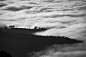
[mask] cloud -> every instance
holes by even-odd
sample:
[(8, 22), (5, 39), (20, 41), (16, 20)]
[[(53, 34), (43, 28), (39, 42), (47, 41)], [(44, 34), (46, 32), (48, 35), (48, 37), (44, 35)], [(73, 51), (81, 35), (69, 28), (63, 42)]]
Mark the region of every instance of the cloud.
[(30, 56), (34, 57), (38, 56), (36, 57), (85, 57), (86, 55), (86, 43), (79, 43), (75, 44), (68, 45), (68, 44), (61, 45), (57, 45), (57, 44), (49, 47), (44, 50), (42, 50), (38, 52), (34, 52), (31, 54), (34, 54)]
[[(86, 27), (85, 24), (74, 24), (75, 25), (67, 26), (65, 27), (65, 26), (60, 26), (58, 23), (59, 26), (57, 26), (57, 28), (52, 28), (43, 32), (37, 32), (36, 35), (43, 35), (46, 36), (46, 35), (57, 36), (59, 35), (59, 36), (66, 36), (71, 38), (78, 39), (78, 40), (86, 40), (85, 35), (86, 35), (85, 29), (86, 30)], [(60, 27), (64, 27), (64, 28), (60, 28)], [(59, 27), (59, 28), (58, 27)]]
[[(72, 1), (64, 0), (66, 1), (58, 0), (57, 2), (49, 0), (45, 1), (45, 0), (40, 1), (42, 0), (33, 0), (25, 1), (17, 0), (19, 1), (15, 0), (16, 1), (12, 0), (11, 1), (10, 3), (10, 0), (6, 0), (8, 1), (1, 2), (7, 5), (0, 8), (0, 23), (5, 23), (3, 24), (7, 26), (14, 25), (15, 25), (16, 28), (31, 28), (31, 29), (35, 27), (35, 26), (47, 28), (51, 28), (50, 29), (43, 32), (38, 32), (35, 34), (39, 35), (43, 35), (47, 36), (45, 35), (59, 36), (57, 35), (61, 36), (65, 36), (77, 39), (84, 40), (85, 40), (85, 36), (84, 38), (85, 32), (84, 33), (81, 31), (84, 31), (86, 26), (85, 27), (86, 21), (85, 23), (86, 19), (86, 15), (85, 11), (86, 11), (84, 8), (85, 8), (86, 2), (80, 1)], [(83, 9), (80, 8), (83, 7)], [(14, 10), (15, 9), (17, 10)]]

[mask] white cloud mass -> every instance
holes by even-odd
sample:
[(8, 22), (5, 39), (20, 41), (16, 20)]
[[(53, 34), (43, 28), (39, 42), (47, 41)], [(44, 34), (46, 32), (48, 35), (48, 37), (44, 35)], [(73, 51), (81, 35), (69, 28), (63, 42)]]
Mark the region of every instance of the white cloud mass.
[(86, 1), (82, 0), (23, 0), (25, 1), (19, 0), (4, 0), (6, 1), (1, 1), (0, 4), (0, 24), (1, 26), (6, 25), (6, 26), (15, 25), (16, 28), (32, 28), (30, 29), (34, 28), (34, 26), (42, 27), (46, 28), (50, 28), (51, 29), (41, 32), (34, 33), (37, 35), (42, 35), (47, 36), (45, 35), (59, 36), (57, 35), (61, 36), (65, 36), (76, 39), (82, 40), (86, 40), (85, 36), (86, 34), (86, 12), (85, 14), (86, 10)]
[[(78, 44), (74, 44), (68, 45), (69, 44), (59, 45), (58, 44), (48, 47), (47, 49), (36, 52), (30, 53), (33, 54), (29, 57), (86, 57), (86, 43), (76, 43)], [(28, 56), (30, 55), (29, 53)]]

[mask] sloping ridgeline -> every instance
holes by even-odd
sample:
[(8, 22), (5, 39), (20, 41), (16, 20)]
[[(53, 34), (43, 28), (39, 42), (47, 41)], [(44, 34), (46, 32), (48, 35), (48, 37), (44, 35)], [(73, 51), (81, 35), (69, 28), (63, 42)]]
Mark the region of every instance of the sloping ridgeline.
[(1, 30), (6, 33), (11, 33), (15, 34), (13, 33), (19, 34), (17, 33), (22, 34), (22, 33), (25, 34), (31, 34), (35, 32), (44, 31), (50, 28), (39, 28), (38, 30), (36, 26), (34, 29), (32, 29), (20, 28), (16, 28), (13, 26), (10, 27), (1, 27), (0, 30)]
[(70, 44), (84, 42), (82, 41), (73, 39), (67, 38), (69, 37), (60, 36), (56, 37), (52, 36), (42, 36), (32, 35), (31, 33), (42, 31), (43, 31), (47, 29), (41, 30), (43, 29), (15, 29), (1, 28), (0, 31), (0, 50), (4, 50), (8, 52), (13, 56), (11, 57), (26, 57), (28, 53), (35, 51), (39, 51), (42, 50), (48, 46), (56, 44)]

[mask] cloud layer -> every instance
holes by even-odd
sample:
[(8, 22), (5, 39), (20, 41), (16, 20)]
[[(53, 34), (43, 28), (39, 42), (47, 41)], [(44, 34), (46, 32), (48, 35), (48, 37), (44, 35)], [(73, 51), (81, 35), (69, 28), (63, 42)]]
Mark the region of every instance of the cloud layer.
[(29, 28), (33, 29), (35, 26), (47, 28), (51, 28), (49, 30), (42, 32), (37, 32), (36, 35), (42, 35), (47, 36), (45, 35), (59, 36), (57, 35), (61, 36), (65, 36), (76, 39), (82, 40), (86, 40), (85, 36), (86, 34), (85, 30), (86, 28), (86, 12), (85, 14), (86, 10), (86, 1), (82, 0), (23, 0), (25, 1), (17, 0), (3, 0), (5, 1), (1, 1), (0, 4), (0, 24), (1, 26), (6, 25), (6, 26), (15, 25), (16, 28)]
[[(79, 44), (66, 45), (68, 44), (60, 45), (55, 45), (51, 46), (44, 50), (37, 52), (33, 52), (31, 56), (32, 57), (85, 57), (86, 55), (86, 43), (77, 43)], [(28, 55), (30, 55), (29, 53)]]

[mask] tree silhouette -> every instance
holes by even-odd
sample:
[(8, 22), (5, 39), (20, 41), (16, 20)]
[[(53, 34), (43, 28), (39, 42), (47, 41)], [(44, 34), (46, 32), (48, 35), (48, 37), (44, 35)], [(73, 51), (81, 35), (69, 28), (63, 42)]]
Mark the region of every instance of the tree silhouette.
[(37, 29), (39, 27), (35, 26), (34, 29)]
[(10, 28), (14, 28), (16, 26), (12, 25), (10, 26), (8, 27)]
[(1, 50), (3, 51), (0, 51), (0, 57), (12, 57), (10, 54), (5, 51)]

